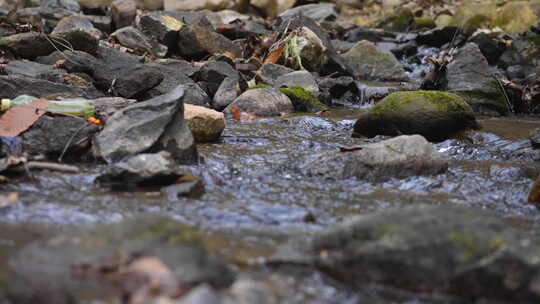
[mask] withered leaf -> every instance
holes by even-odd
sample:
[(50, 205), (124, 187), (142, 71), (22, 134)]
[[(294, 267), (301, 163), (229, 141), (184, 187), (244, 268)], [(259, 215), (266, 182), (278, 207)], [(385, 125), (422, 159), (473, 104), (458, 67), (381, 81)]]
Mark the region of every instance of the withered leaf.
[(256, 115), (255, 114), (243, 111), (236, 105), (232, 105), (231, 108), (232, 118), (237, 121), (240, 122), (251, 122), (258, 121), (262, 119)]
[(48, 105), (47, 99), (37, 99), (28, 105), (18, 106), (10, 109), (3, 114), (0, 118), (0, 136), (9, 136), (13, 137), (18, 135), (26, 130), (36, 122), (40, 117), (46, 113)]
[(284, 51), (284, 45), (280, 45), (271, 51), (266, 58), (264, 62), (267, 63), (278, 63)]

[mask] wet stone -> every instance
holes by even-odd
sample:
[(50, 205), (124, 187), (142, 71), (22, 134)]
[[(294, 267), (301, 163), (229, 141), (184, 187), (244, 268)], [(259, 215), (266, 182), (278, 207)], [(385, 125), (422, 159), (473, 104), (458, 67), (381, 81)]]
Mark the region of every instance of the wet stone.
[(310, 4), (306, 5), (302, 5), (287, 10), (279, 15), (279, 17), (288, 18), (298, 14), (301, 14), (315, 20), (319, 22), (324, 21), (332, 21), (336, 19), (338, 14), (336, 10), (336, 6), (333, 4)]
[(3, 98), (15, 98), (20, 95), (28, 95), (40, 97), (58, 93), (73, 97), (96, 98), (104, 95), (93, 86), (81, 86), (81, 87), (53, 82), (22, 76), (15, 75), (3, 76), (0, 75), (0, 90)]
[(118, 30), (111, 34), (111, 37), (115, 38), (119, 43), (128, 48), (142, 52), (147, 52), (155, 56), (160, 57), (164, 57), (169, 49), (166, 46), (162, 45), (150, 38), (146, 36), (139, 30), (135, 28), (130, 26), (126, 26)]
[(287, 96), (276, 89), (270, 88), (259, 88), (255, 89), (247, 90), (225, 109), (223, 112), (230, 113), (233, 106), (235, 106), (242, 110), (260, 117), (266, 117), (279, 116), (285, 113), (290, 113), (294, 112), (294, 107), (291, 101)]
[(351, 151), (331, 151), (309, 157), (301, 167), (301, 171), (308, 176), (332, 179), (339, 179), (356, 178), (362, 180), (382, 182), (394, 178), (403, 178), (416, 175), (431, 175), (444, 173), (447, 169), (448, 163), (446, 159), (434, 149), (433, 145), (427, 141), (422, 136), (416, 135), (408, 136), (404, 135), (395, 138), (359, 147), (351, 147)]
[(181, 28), (178, 35), (178, 42), (177, 46), (179, 55), (180, 55), (188, 59), (198, 60), (203, 58), (208, 55), (230, 53), (236, 57), (241, 57), (241, 49), (226, 37), (210, 29), (195, 25), (186, 25)]
[(114, 0), (111, 5), (112, 22), (116, 30), (133, 24), (135, 17), (137, 13), (137, 9), (136, 4), (134, 0)]
[(289, 68), (282, 65), (271, 63), (264, 63), (261, 67), (257, 73), (257, 76), (260, 80), (260, 82), (265, 83), (272, 85), (273, 85), (275, 80), (281, 76), (289, 73), (294, 72), (294, 70)]
[(174, 160), (168, 152), (163, 151), (155, 154), (144, 153), (137, 155), (108, 167), (95, 181), (105, 185), (109, 185), (116, 189), (121, 188), (128, 188), (131, 186), (167, 185), (172, 183), (181, 175), (175, 171), (175, 164)]

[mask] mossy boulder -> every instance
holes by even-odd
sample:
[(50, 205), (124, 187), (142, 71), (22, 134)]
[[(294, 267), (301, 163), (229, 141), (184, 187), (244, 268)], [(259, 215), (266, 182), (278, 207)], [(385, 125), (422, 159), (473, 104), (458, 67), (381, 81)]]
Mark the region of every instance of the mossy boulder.
[(382, 28), (386, 30), (392, 31), (405, 32), (410, 28), (414, 21), (414, 16), (413, 12), (409, 9), (405, 8), (406, 9), (401, 9), (393, 10), (391, 14), (378, 23), (376, 27)]
[(392, 93), (383, 99), (357, 120), (353, 128), (353, 136), (363, 136), (372, 137), (379, 135), (397, 136), (403, 134), (419, 134), (431, 141), (443, 141), (455, 134), (468, 129), (478, 129), (479, 127), (471, 107), (459, 96), (451, 93), (438, 91), (403, 91)]
[(357, 43), (348, 51), (343, 55), (343, 57), (353, 70), (355, 78), (360, 80), (379, 81), (408, 81), (409, 79), (402, 65), (390, 51), (383, 50), (374, 45), (373, 43), (365, 40), (362, 40)]
[(316, 112), (321, 111), (327, 109), (327, 107), (310, 91), (304, 88), (297, 86), (279, 89), (283, 94), (287, 95), (293, 104), (296, 111), (303, 112)]
[(491, 26), (495, 27), (497, 26), (502, 28), (506, 32), (512, 34), (516, 34), (521, 33), (527, 31), (530, 27), (538, 22), (538, 18), (528, 2), (524, 1), (515, 1), (506, 3), (503, 7), (501, 7), (493, 21)]
[[(354, 288), (374, 284), (389, 285), (399, 289), (430, 294), (450, 294), (456, 297), (451, 303), (470, 303), (472, 298), (487, 303), (538, 303), (540, 299), (540, 241), (535, 235), (511, 226), (495, 214), (486, 210), (469, 207), (457, 207), (442, 205), (418, 205), (359, 216), (316, 235), (309, 245), (301, 247), (310, 249), (304, 256), (311, 256), (315, 266)], [(444, 300), (440, 303), (450, 303)]]

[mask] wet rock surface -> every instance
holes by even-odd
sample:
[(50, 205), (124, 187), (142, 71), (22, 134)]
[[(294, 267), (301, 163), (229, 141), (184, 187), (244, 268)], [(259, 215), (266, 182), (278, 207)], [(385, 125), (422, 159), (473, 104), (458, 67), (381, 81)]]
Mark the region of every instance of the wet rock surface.
[[(540, 90), (538, 79), (538, 5), (532, 1), (336, 1), (240, 0), (236, 1), (100, 0), (34, 0), (0, 3), (0, 89), (3, 101), (0, 113), (0, 303), (156, 304), (187, 303), (282, 303), (286, 304), (397, 303), (537, 303), (537, 270), (540, 156), (537, 137)], [(86, 108), (59, 114), (51, 105), (72, 97)], [(34, 104), (16, 105), (22, 93), (46, 99)], [(1, 136), (19, 124), (27, 128), (14, 137)], [(144, 217), (150, 214), (169, 216), (151, 224)], [(191, 105), (199, 107), (190, 120), (185, 118)], [(93, 230), (78, 231), (87, 223)]]

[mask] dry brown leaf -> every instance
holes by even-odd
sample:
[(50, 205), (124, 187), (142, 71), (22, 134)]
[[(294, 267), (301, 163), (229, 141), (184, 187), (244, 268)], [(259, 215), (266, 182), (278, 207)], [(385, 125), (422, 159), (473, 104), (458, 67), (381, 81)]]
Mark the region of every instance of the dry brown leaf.
[(278, 63), (284, 51), (284, 47), (285, 46), (281, 45), (277, 47), (269, 53), (264, 62), (267, 63)]
[(8, 110), (0, 118), (0, 136), (6, 136), (13, 137), (18, 135), (26, 130), (36, 122), (40, 117), (46, 113), (48, 104), (47, 99), (37, 99), (28, 105), (18, 106)]
[(242, 122), (253, 122), (263, 120), (263, 119), (252, 113), (247, 112), (243, 111), (236, 105), (232, 105), (231, 108), (232, 118), (237, 121)]

